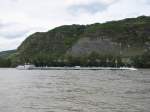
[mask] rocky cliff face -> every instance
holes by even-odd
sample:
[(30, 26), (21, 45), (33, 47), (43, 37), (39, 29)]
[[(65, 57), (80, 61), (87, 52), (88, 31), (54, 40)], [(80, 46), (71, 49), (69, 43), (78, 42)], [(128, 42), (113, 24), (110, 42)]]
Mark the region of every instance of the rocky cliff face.
[(77, 43), (76, 43), (68, 50), (67, 54), (69, 54), (75, 56), (83, 56), (91, 54), (92, 52), (96, 52), (100, 54), (108, 54), (119, 55), (120, 51), (121, 51), (121, 47), (117, 42), (113, 42), (109, 39), (106, 38), (106, 39), (99, 38), (99, 37), (92, 39), (88, 37), (84, 37), (84, 38), (79, 39)]

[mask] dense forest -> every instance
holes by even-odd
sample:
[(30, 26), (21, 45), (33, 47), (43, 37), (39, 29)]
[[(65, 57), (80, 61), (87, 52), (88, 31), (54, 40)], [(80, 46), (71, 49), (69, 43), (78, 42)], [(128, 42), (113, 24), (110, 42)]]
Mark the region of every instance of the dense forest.
[(58, 27), (47, 32), (38, 32), (31, 35), (18, 47), (18, 49), (8, 53), (4, 52), (0, 53), (0, 67), (14, 67), (20, 64), (31, 63), (37, 66), (105, 66), (105, 67), (109, 66), (113, 67), (126, 66), (132, 66), (140, 68), (150, 68), (150, 17), (145, 16), (141, 16), (136, 18), (130, 18), (118, 21), (112, 21), (104, 23), (97, 23), (89, 25), (67, 25)]

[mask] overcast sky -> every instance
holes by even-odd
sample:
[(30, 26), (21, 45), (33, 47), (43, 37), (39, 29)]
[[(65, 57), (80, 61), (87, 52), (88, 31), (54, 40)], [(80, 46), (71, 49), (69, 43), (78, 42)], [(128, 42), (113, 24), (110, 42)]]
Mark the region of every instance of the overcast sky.
[(117, 20), (125, 18), (136, 17), (141, 15), (145, 15), (149, 16), (150, 14), (150, 0), (0, 0), (0, 51), (14, 49), (16, 49), (27, 36), (35, 32), (40, 31), (46, 31), (51, 29), (57, 26), (69, 24), (88, 24), (100, 22), (100, 23), (113, 20)]

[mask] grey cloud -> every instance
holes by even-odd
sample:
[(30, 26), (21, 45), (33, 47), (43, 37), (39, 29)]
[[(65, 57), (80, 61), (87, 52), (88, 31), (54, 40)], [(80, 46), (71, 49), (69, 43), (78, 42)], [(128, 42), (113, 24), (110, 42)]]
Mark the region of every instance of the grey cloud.
[(99, 2), (93, 2), (95, 3), (87, 4), (73, 5), (68, 8), (69, 12), (71, 12), (73, 14), (77, 14), (83, 11), (89, 13), (94, 14), (98, 12), (101, 12), (107, 9), (109, 5), (104, 4)]
[(147, 0), (147, 3), (150, 4), (150, 0)]
[(24, 26), (16, 23), (8, 23), (10, 22), (6, 23), (0, 22), (0, 37), (12, 39), (21, 37), (28, 33), (28, 32), (31, 30), (24, 27), (22, 27)]
[(1, 22), (1, 19), (0, 22), (0, 29), (9, 27), (10, 26), (17, 24), (15, 23), (7, 23)]
[(28, 33), (29, 31), (24, 30), (26, 31), (23, 30), (21, 31), (13, 31), (15, 32), (11, 31), (0, 31), (0, 37), (2, 37), (12, 39), (21, 37)]

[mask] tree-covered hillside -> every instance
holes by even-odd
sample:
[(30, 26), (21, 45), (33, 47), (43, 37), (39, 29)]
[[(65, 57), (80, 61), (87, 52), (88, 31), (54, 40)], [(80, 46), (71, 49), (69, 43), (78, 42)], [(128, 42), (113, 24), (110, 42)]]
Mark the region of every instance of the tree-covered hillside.
[(150, 67), (150, 17), (145, 16), (141, 16), (137, 18), (131, 18), (118, 21), (113, 21), (101, 24), (102, 23), (97, 23), (89, 25), (67, 25), (55, 28), (47, 32), (39, 32), (31, 35), (21, 44), (17, 50), (17, 52), (10, 56), (12, 66), (15, 66), (19, 64), (32, 63), (38, 66), (74, 66), (78, 65), (83, 66), (116, 66), (116, 64), (119, 66), (125, 66), (146, 67)]

